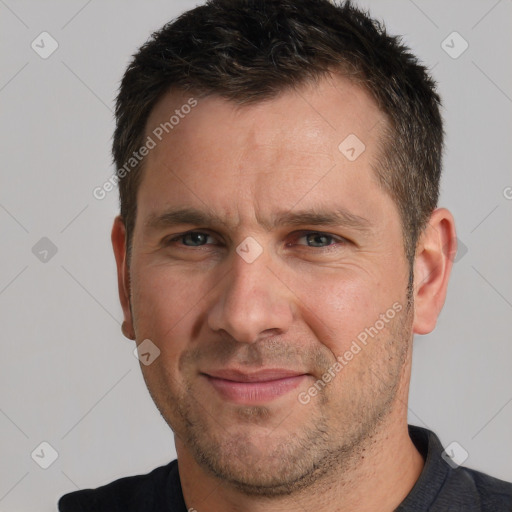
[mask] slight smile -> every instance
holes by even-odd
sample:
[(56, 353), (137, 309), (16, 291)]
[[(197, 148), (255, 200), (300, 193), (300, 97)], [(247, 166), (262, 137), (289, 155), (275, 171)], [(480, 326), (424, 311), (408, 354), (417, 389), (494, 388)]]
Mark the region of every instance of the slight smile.
[(255, 372), (247, 373), (236, 370), (223, 370), (206, 372), (202, 374), (212, 386), (220, 395), (223, 399), (242, 405), (254, 405), (263, 404), (279, 397), (298, 387), (304, 379), (308, 377), (306, 373), (282, 369), (266, 369)]

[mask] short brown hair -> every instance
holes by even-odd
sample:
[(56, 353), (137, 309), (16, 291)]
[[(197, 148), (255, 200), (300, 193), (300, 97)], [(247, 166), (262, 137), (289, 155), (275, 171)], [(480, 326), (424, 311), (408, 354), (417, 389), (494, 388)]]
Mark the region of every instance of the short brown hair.
[(120, 172), (133, 153), (142, 146), (148, 117), (158, 100), (170, 90), (180, 90), (203, 96), (214, 94), (240, 104), (249, 104), (271, 98), (283, 91), (316, 80), (336, 69), (355, 80), (370, 92), (389, 121), (389, 127), (382, 141), (382, 154), (375, 172), (381, 184), (397, 204), (402, 222), (406, 256), (412, 265), (417, 240), (438, 202), (443, 136), (440, 102), (434, 82), (425, 68), (396, 37), (388, 35), (384, 27), (349, 1), (336, 5), (328, 0), (210, 0), (205, 4), (188, 11), (153, 34), (134, 56), (122, 80), (116, 104), (116, 128), (113, 141), (113, 155), (118, 174), (121, 216), (127, 229), (127, 248), (129, 252), (137, 212), (136, 197), (144, 160), (130, 172)]

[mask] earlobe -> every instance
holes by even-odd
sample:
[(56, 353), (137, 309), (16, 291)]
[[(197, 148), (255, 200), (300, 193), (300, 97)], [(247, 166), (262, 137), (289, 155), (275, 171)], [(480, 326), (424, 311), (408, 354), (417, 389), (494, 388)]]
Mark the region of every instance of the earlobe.
[(135, 335), (130, 305), (130, 285), (129, 270), (127, 261), (126, 240), (126, 229), (123, 221), (121, 217), (117, 216), (114, 221), (111, 237), (117, 268), (118, 286), (119, 296), (121, 304), (123, 310), (124, 320), (122, 324), (122, 331), (125, 336), (131, 340), (135, 340)]
[(443, 207), (433, 212), (426, 227), (422, 233), (417, 245), (414, 267), (414, 307), (415, 311), (413, 329), (415, 334), (428, 334), (434, 329), (445, 300), (449, 278), (457, 248), (457, 241), (454, 220), (452, 214)]

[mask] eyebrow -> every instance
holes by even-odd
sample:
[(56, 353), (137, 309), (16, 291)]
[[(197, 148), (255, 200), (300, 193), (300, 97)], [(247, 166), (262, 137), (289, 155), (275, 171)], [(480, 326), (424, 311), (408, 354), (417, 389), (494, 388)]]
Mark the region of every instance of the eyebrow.
[[(345, 227), (362, 231), (370, 231), (371, 223), (368, 219), (354, 214), (342, 208), (334, 210), (323, 210), (313, 209), (293, 211), (288, 210), (278, 212), (269, 220), (258, 219), (260, 225), (269, 230), (282, 226), (315, 225), (320, 226)], [(170, 209), (160, 214), (151, 214), (145, 222), (146, 229), (153, 230), (161, 230), (178, 225), (187, 224), (199, 226), (221, 226), (227, 229), (231, 227), (229, 223), (214, 212), (207, 212), (194, 208), (187, 207), (183, 208)]]

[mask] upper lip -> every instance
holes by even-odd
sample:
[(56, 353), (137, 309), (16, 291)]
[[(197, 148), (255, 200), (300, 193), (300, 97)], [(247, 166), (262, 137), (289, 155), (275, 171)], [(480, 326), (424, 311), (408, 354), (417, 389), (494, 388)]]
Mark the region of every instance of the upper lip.
[(203, 372), (206, 375), (215, 378), (233, 381), (236, 382), (263, 382), (299, 376), (306, 374), (306, 372), (286, 369), (274, 368), (270, 369), (266, 369), (250, 372), (245, 372), (233, 369), (225, 369)]

